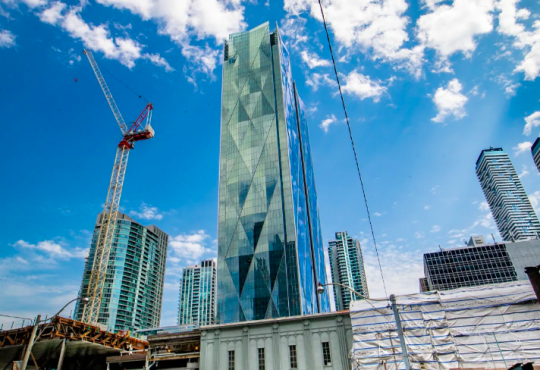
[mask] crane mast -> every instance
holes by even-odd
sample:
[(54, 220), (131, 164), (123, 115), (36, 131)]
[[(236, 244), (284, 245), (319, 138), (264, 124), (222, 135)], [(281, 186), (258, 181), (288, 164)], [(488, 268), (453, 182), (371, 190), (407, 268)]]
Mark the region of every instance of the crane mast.
[[(134, 146), (134, 142), (154, 138), (154, 131), (150, 124), (153, 108), (152, 104), (148, 103), (142, 112), (129, 129), (125, 123), (99, 68), (91, 52), (86, 49), (84, 52), (90, 63), (123, 135), (122, 139), (118, 145), (104, 209), (99, 220), (100, 227), (98, 236), (86, 295), (89, 299), (88, 304), (83, 308), (82, 321), (89, 324), (98, 322), (101, 303), (114, 236), (118, 210), (130, 151)], [(143, 130), (141, 126), (146, 122)]]

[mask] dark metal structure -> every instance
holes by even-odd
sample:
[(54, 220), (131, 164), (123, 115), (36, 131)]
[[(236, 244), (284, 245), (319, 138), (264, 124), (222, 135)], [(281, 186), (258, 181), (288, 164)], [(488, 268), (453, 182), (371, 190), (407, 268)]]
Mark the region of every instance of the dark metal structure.
[[(29, 363), (29, 368), (45, 370), (50, 369), (56, 369), (61, 365), (63, 369), (82, 370), (104, 369), (106, 362), (106, 357), (119, 354), (123, 351), (142, 351), (148, 348), (148, 342), (129, 337), (129, 332), (123, 335), (105, 331), (96, 326), (90, 325), (74, 320), (56, 316), (51, 321), (38, 325), (35, 342)], [(0, 370), (11, 369), (14, 361), (21, 361), (31, 335), (33, 325), (25, 327), (0, 332)]]

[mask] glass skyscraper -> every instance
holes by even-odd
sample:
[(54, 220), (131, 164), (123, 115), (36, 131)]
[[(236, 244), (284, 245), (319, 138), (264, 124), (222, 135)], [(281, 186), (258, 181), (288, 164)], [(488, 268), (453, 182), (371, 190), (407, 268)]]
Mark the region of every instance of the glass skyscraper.
[[(134, 330), (158, 327), (160, 323), (166, 259), (168, 242), (168, 235), (155, 226), (144, 226), (135, 221), (125, 214), (118, 213), (112, 246), (106, 276), (106, 280), (101, 301), (98, 323), (106, 326), (109, 331)], [(90, 250), (89, 255), (86, 261), (79, 295), (84, 297), (87, 291), (98, 237), (101, 224), (101, 213), (97, 219)], [(74, 316), (75, 320), (81, 320), (83, 305), (76, 305)]]
[(487, 201), (497, 225), (500, 234), (504, 241), (524, 240), (538, 237), (540, 232), (540, 223), (511, 161), (507, 153), (501, 148), (491, 148), (482, 151), (476, 163), (476, 172)]
[(326, 284), (323, 249), (305, 107), (299, 97), (292, 76), (289, 55), (278, 31), (270, 32), (269, 22), (250, 31), (232, 34), (224, 48), (219, 193), (218, 256), (218, 321), (224, 323), (325, 312), (329, 310), (328, 294), (317, 295), (316, 289), (318, 282)]
[[(336, 239), (329, 241), (329, 258), (332, 276), (332, 282), (342, 284), (351, 288), (365, 297), (369, 298), (369, 294), (364, 266), (364, 262), (360, 242), (352, 238), (346, 232), (337, 232), (335, 235)], [(360, 300), (361, 298), (353, 292), (347, 289), (336, 285), (334, 288), (334, 295), (336, 310), (339, 311), (349, 309), (351, 300)]]
[(216, 308), (216, 262), (210, 259), (202, 261), (200, 265), (189, 266), (183, 269), (182, 278), (180, 284), (179, 310), (178, 317), (178, 325), (190, 324), (207, 325), (215, 324)]

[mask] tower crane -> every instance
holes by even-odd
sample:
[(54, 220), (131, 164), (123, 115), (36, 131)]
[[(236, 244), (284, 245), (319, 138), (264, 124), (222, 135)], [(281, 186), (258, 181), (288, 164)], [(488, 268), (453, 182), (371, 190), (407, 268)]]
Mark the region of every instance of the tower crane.
[(122, 139), (118, 145), (104, 209), (101, 218), (101, 225), (96, 245), (86, 297), (90, 300), (84, 307), (82, 315), (82, 321), (89, 324), (98, 322), (101, 300), (103, 293), (109, 258), (113, 241), (115, 227), (129, 154), (135, 142), (154, 138), (154, 131), (151, 124), (153, 105), (149, 102), (130, 127), (126, 125), (92, 53), (88, 50), (83, 50), (89, 61), (122, 133)]

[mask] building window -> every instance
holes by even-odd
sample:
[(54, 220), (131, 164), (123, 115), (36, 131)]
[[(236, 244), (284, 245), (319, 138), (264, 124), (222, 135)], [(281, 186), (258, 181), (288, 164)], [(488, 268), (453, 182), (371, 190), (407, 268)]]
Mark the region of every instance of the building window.
[(264, 348), (258, 348), (258, 369), (261, 370), (265, 370), (265, 355)]
[(229, 356), (229, 363), (228, 370), (234, 370), (235, 368), (235, 353), (234, 351), (230, 351), (228, 352)]
[(322, 342), (323, 357), (324, 365), (325, 366), (331, 366), (331, 356), (330, 351), (329, 342)]
[(291, 345), (289, 346), (290, 364), (290, 368), (293, 369), (297, 369), (298, 367), (297, 361), (297, 357), (296, 346), (295, 345)]

